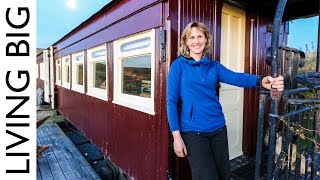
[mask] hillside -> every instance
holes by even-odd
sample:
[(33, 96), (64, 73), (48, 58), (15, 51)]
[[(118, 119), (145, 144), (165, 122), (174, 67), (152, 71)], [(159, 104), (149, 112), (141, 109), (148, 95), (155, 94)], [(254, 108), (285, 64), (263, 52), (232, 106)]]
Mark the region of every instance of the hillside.
[(299, 68), (298, 73), (309, 72), (314, 72), (316, 69), (316, 52), (312, 52), (310, 51), (305, 53), (306, 58), (306, 62), (304, 67), (303, 68)]

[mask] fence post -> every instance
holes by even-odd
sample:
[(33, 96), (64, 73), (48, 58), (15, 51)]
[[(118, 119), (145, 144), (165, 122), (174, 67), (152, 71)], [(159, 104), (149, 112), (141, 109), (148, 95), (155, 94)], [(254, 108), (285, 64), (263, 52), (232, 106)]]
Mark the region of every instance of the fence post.
[[(276, 127), (279, 120), (278, 112), (279, 106), (279, 102), (281, 97), (281, 93), (276, 90), (272, 89), (271, 88), (271, 93), (270, 91), (272, 97), (271, 106), (269, 117), (269, 136), (268, 151), (269, 157), (268, 155), (267, 170), (267, 178), (268, 180), (273, 178), (273, 174), (275, 157), (275, 153), (276, 133)], [(286, 4), (286, 0), (279, 0), (275, 14), (273, 24), (272, 34), (271, 41), (271, 75), (276, 78), (279, 74), (278, 70), (278, 66), (279, 62), (277, 62), (278, 58), (279, 37), (282, 18), (284, 10)]]
[(258, 121), (257, 138), (256, 156), (255, 169), (255, 179), (260, 179), (261, 164), (261, 160), (263, 143), (263, 136), (264, 122), (265, 106), (266, 98), (267, 94), (260, 94), (259, 103), (259, 110)]

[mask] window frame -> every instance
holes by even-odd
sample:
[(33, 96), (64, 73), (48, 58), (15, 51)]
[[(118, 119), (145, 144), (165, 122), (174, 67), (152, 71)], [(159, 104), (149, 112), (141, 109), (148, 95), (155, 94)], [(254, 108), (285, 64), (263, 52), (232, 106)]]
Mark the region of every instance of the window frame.
[[(62, 70), (60, 71), (62, 71), (61, 75), (62, 75), (61, 79), (62, 83), (62, 87), (67, 88), (65, 89), (70, 89), (71, 82), (70, 84), (71, 78), (71, 59), (70, 55), (68, 55), (63, 57), (62, 58), (62, 62), (61, 66)], [(68, 65), (69, 67), (69, 82), (66, 82), (65, 79), (66, 78), (65, 75), (66, 74), (65, 71), (65, 66)], [(69, 59), (69, 62), (66, 62), (67, 59)]]
[[(113, 92), (114, 96), (112, 102), (116, 104), (143, 112), (151, 115), (155, 115), (154, 105), (155, 87), (155, 29), (150, 29), (152, 30), (145, 31), (141, 33), (134, 34), (128, 37), (122, 38), (115, 41), (114, 42), (114, 87)], [(122, 66), (123, 62), (122, 59), (130, 57), (144, 56), (145, 55), (150, 55), (151, 63), (151, 98), (126, 94), (122, 93), (122, 82), (123, 82), (122, 78), (123, 70)], [(151, 39), (150, 46), (144, 47), (140, 49), (134, 49), (130, 51), (120, 52), (121, 45), (130, 42), (141, 39), (145, 38), (148, 37)]]
[[(107, 44), (105, 43), (106, 44), (99, 45), (95, 47), (88, 49), (87, 50), (87, 95), (106, 101), (108, 101), (108, 68), (107, 61), (108, 63), (107, 54), (108, 54), (107, 49)], [(93, 73), (94, 73), (92, 64), (96, 62), (102, 62), (100, 61), (105, 61), (106, 67), (106, 80), (105, 78), (106, 85), (106, 89), (95, 88), (93, 82)], [(91, 56), (91, 54), (101, 50), (105, 50), (105, 54), (104, 56), (96, 57), (97, 58)]]
[[(72, 86), (71, 85), (71, 90), (81, 93), (85, 94), (84, 83), (84, 73), (85, 69), (84, 64), (84, 51), (80, 51), (82, 52), (73, 53), (71, 56), (72, 64), (72, 78), (71, 82)], [(83, 85), (77, 84), (77, 74), (78, 68), (77, 70), (77, 65), (80, 65), (78, 64), (82, 64), (83, 68), (83, 72), (82, 77)], [(75, 59), (80, 56), (82, 56), (82, 59), (78, 61)]]
[[(56, 71), (55, 78), (55, 84), (59, 86), (62, 86), (62, 71), (61, 67), (62, 63), (62, 58), (58, 58), (60, 59), (56, 59), (55, 62), (55, 67)], [(60, 81), (58, 78), (58, 73), (60, 73)], [(60, 72), (58, 72), (58, 67), (60, 67)]]

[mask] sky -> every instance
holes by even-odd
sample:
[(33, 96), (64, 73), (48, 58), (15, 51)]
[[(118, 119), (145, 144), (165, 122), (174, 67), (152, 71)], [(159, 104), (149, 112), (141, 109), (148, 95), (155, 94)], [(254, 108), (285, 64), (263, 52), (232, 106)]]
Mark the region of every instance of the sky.
[[(311, 18), (292, 20), (294, 21), (289, 22), (289, 29), (288, 42), (287, 46), (290, 47), (298, 49), (304, 51), (306, 51), (306, 43), (308, 46), (309, 51), (316, 51), (317, 45), (318, 26), (318, 22), (319, 20), (318, 16), (316, 16)], [(312, 41), (313, 43), (313, 49), (312, 46)]]
[(68, 33), (76, 27), (86, 20), (92, 15), (98, 11), (112, 0), (37, 0), (37, 36), (37, 48), (47, 48), (59, 40)]
[[(99, 10), (104, 6), (112, 0), (42, 0), (37, 0), (37, 48), (47, 48), (51, 45), (56, 42)], [(300, 19), (289, 22), (289, 26), (288, 47), (292, 47), (305, 51), (306, 49), (305, 44), (308, 44), (309, 50), (313, 50), (311, 42), (313, 42), (314, 48), (315, 50), (317, 46), (317, 38), (318, 20), (318, 16), (310, 18), (304, 19)]]

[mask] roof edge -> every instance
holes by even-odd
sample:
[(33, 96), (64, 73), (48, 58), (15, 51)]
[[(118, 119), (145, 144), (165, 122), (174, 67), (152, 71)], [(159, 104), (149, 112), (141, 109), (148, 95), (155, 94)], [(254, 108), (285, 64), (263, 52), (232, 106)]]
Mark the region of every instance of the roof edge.
[(86, 20), (72, 30), (60, 39), (51, 45), (49, 46), (53, 46), (59, 43), (64, 40), (70, 36), (78, 30), (80, 29), (91, 22), (94, 19), (99, 16), (112, 7), (117, 4), (120, 0), (111, 0), (110, 2), (103, 7), (97, 12), (91, 16)]

